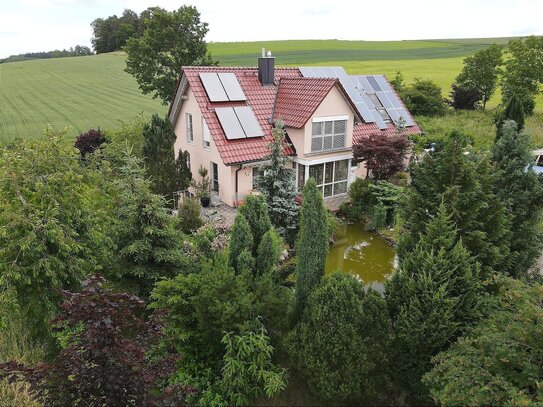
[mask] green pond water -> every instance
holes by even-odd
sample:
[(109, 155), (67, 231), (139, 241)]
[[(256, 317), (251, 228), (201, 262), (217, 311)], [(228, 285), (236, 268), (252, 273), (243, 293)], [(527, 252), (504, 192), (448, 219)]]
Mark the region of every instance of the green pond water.
[(381, 292), (383, 291), (386, 278), (391, 274), (395, 267), (396, 259), (395, 249), (384, 240), (375, 234), (364, 230), (362, 225), (358, 224), (350, 224), (346, 225), (344, 233), (337, 237), (334, 245), (330, 247), (327, 258), (326, 269), (326, 273), (330, 273), (334, 271), (339, 270), (355, 274), (364, 283)]

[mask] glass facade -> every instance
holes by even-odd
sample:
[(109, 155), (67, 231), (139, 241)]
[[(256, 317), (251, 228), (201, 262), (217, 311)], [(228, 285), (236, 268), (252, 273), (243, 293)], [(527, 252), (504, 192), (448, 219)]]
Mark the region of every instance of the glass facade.
[[(349, 160), (340, 160), (338, 161), (328, 162), (309, 166), (308, 172), (308, 176), (314, 179), (317, 183), (317, 185), (325, 197), (346, 193), (347, 189), (349, 168)], [(298, 176), (297, 183), (298, 191), (301, 192), (305, 183), (305, 166), (298, 163)]]

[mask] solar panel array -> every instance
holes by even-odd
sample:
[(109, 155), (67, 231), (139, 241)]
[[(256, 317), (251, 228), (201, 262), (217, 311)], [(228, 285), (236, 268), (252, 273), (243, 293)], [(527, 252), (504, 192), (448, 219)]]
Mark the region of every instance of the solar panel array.
[(214, 108), (220, 123), (228, 140), (232, 140), (264, 136), (263, 132), (253, 111), (250, 106), (240, 106), (236, 107), (220, 107)]
[(349, 76), (342, 67), (301, 67), (300, 70), (304, 77), (313, 77), (336, 78), (340, 81), (343, 87), (365, 122), (370, 123), (375, 123), (381, 129), (387, 129), (387, 124), (377, 109), (381, 107), (375, 105), (368, 96), (368, 94), (375, 94), (392, 120), (397, 123), (402, 117), (407, 127), (415, 124), (401, 102), (386, 80), (382, 75), (363, 75)]
[(238, 101), (245, 101), (246, 98), (234, 73), (201, 72), (199, 75), (208, 96), (211, 102)]

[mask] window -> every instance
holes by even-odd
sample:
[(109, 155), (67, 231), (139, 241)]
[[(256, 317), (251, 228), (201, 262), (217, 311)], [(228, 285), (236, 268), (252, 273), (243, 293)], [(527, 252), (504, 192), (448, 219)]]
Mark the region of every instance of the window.
[(312, 129), (311, 152), (325, 151), (343, 148), (345, 149), (347, 120), (336, 120), (334, 121), (321, 121), (312, 123)]
[(190, 143), (192, 143), (194, 139), (193, 128), (192, 114), (188, 113), (186, 114), (187, 134), (187, 141)]
[(189, 171), (191, 171), (190, 154), (187, 150), (186, 155), (186, 164)]
[(218, 175), (218, 166), (215, 162), (211, 162), (211, 187), (212, 191), (218, 192), (219, 188)]
[(298, 165), (298, 173), (297, 186), (297, 190), (301, 193), (305, 184), (305, 165), (299, 164)]
[(390, 117), (382, 104), (376, 94), (372, 93), (374, 94), (367, 94), (367, 95), (370, 99), (378, 112), (382, 118), (386, 123), (390, 123), (391, 121)]
[[(339, 160), (341, 161), (330, 162), (319, 164), (309, 166), (309, 177), (313, 178), (316, 180), (318, 188), (320, 189), (324, 197), (327, 197), (340, 194), (347, 192), (348, 166), (349, 160)], [(298, 188), (300, 188), (300, 183), (298, 180)]]
[(256, 181), (258, 177), (262, 177), (265, 173), (265, 172), (262, 167), (258, 166), (260, 167), (253, 167), (252, 180), (252, 186), (253, 190), (257, 190)]
[(210, 135), (210, 131), (204, 118), (202, 117), (203, 138), (203, 147), (207, 149), (211, 148), (210, 147), (210, 140), (211, 136)]

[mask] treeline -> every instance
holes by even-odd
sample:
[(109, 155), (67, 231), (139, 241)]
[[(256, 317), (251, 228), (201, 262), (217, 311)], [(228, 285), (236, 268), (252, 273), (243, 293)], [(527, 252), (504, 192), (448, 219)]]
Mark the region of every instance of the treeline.
[(125, 9), (121, 16), (113, 15), (106, 18), (97, 18), (91, 24), (93, 35), (91, 40), (93, 48), (97, 54), (110, 52), (122, 49), (126, 44), (129, 38), (134, 37), (141, 37), (146, 28), (147, 21), (155, 11), (166, 11), (159, 7), (150, 7), (138, 14), (131, 9)]
[(69, 49), (46, 51), (48, 52), (31, 52), (22, 54), (12, 55), (4, 59), (0, 59), (0, 63), (14, 62), (21, 61), (39, 59), (45, 59), (67, 57), (78, 56), (82, 56), (93, 55), (92, 51), (89, 47), (81, 45), (77, 45), (74, 47), (70, 47)]

